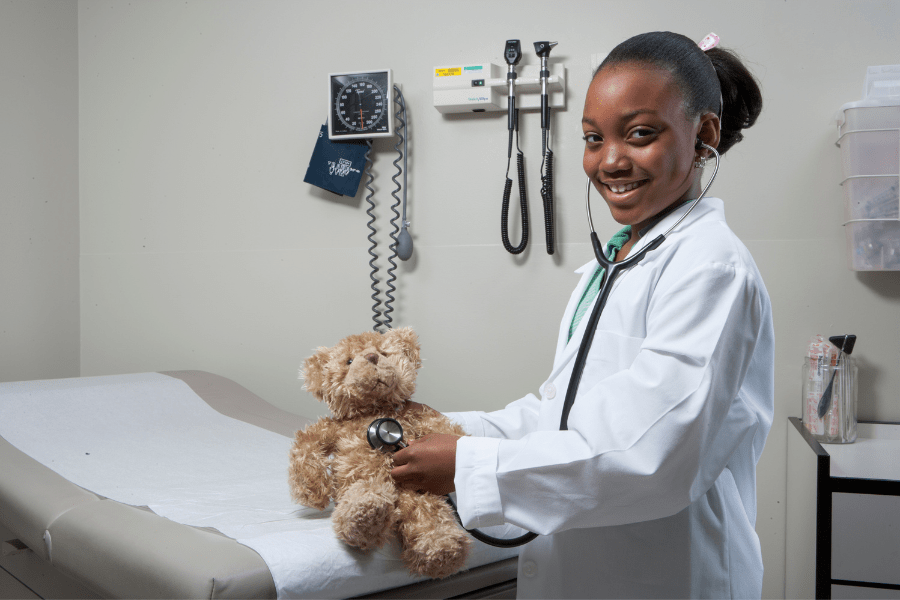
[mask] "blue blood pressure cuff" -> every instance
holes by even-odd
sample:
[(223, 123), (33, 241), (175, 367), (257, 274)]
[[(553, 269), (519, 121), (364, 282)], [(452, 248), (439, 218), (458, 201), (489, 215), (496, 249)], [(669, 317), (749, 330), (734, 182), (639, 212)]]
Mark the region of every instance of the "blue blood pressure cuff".
[(331, 141), (327, 133), (327, 125), (322, 125), (304, 180), (305, 182), (343, 196), (356, 196), (364, 169), (367, 144), (365, 140)]

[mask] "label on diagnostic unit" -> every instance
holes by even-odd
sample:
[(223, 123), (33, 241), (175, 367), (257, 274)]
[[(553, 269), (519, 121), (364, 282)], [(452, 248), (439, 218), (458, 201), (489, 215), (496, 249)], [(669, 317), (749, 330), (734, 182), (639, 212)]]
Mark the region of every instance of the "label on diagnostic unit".
[(453, 68), (435, 69), (435, 77), (458, 76), (462, 74), (462, 69), (458, 67)]

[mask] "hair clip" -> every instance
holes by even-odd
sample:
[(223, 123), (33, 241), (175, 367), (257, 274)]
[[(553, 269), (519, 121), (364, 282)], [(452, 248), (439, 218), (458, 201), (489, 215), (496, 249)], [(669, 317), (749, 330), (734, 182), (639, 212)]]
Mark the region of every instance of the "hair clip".
[(701, 50), (705, 52), (717, 46), (720, 40), (719, 36), (714, 33), (710, 33), (704, 38), (699, 42), (698, 46)]

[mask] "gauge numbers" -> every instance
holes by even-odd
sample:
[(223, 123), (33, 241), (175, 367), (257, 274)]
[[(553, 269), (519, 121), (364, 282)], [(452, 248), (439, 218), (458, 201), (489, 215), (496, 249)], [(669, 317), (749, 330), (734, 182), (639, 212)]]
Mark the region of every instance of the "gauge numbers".
[(350, 139), (388, 137), (393, 135), (393, 119), (391, 115), (392, 79), (390, 70), (329, 74), (329, 139)]

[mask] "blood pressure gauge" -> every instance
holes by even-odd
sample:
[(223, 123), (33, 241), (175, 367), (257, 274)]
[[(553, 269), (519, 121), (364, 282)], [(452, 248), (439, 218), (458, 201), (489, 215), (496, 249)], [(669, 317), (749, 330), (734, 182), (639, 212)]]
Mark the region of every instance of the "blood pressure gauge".
[(394, 136), (391, 112), (393, 90), (391, 70), (377, 71), (329, 74), (329, 99), (328, 134), (330, 139), (335, 140), (386, 137)]

